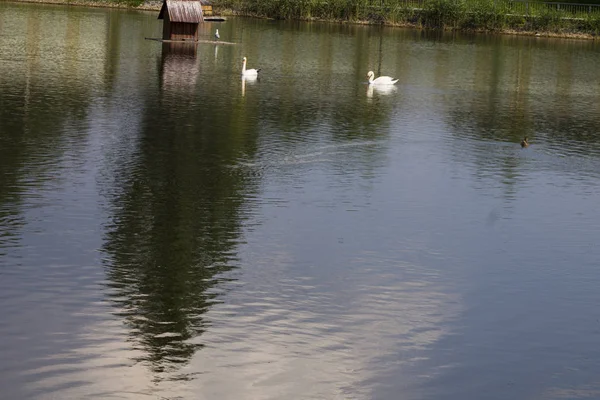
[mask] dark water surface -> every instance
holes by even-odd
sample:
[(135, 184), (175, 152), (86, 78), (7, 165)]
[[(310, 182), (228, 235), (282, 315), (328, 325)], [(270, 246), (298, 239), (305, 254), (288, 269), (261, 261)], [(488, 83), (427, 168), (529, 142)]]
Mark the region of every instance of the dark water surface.
[[(0, 3), (0, 397), (8, 399), (530, 399), (600, 399), (600, 54), (600, 43), (505, 36), (457, 36), (398, 29), (237, 19), (201, 27), (207, 39), (218, 26), (222, 38), (239, 45), (200, 45), (195, 52), (143, 39), (160, 36), (161, 26), (154, 13)], [(369, 90), (365, 84), (367, 70), (400, 78), (393, 91)], [(262, 68), (259, 82), (240, 80), (241, 57), (248, 56), (249, 68)], [(527, 135), (533, 145), (522, 150), (518, 142)]]

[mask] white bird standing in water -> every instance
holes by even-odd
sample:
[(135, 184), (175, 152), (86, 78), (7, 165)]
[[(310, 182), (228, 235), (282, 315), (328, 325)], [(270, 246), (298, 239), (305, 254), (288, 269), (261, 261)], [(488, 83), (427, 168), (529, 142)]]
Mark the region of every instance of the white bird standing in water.
[(217, 28), (214, 36), (215, 38), (215, 40), (219, 40), (220, 38), (219, 32)]
[(247, 62), (247, 58), (245, 57), (243, 57), (242, 75), (245, 76), (257, 76), (261, 69), (246, 69)]
[(376, 79), (374, 79), (374, 73), (373, 71), (369, 71), (367, 75), (369, 84), (382, 85), (391, 85), (395, 84), (398, 80), (388, 76), (381, 76)]

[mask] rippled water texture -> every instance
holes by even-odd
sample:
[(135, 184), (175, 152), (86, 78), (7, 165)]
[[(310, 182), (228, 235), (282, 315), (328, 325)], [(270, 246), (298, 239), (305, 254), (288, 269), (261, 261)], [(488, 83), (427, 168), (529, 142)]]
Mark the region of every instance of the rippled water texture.
[[(161, 22), (151, 13), (0, 3), (0, 397), (8, 399), (479, 399), (600, 399), (600, 94), (600, 45), (593, 42), (505, 36), (463, 36), (374, 27), (236, 19), (203, 25), (201, 35), (208, 40), (218, 26), (222, 39), (238, 45), (166, 46), (143, 38), (161, 36)], [(371, 89), (365, 84), (367, 71), (400, 79), (392, 90)], [(240, 79), (241, 57), (248, 57), (248, 68), (262, 68), (259, 81)], [(532, 146), (521, 150), (519, 141), (528, 136)]]

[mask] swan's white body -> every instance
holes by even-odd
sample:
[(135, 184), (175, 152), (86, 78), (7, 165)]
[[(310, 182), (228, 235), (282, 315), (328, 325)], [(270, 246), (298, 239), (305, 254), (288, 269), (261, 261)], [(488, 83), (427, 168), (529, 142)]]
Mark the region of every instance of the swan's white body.
[(379, 95), (389, 95), (397, 91), (397, 87), (394, 85), (382, 85), (374, 84), (372, 85), (368, 85), (366, 94), (369, 99), (373, 98), (374, 93), (377, 93)]
[(393, 85), (399, 80), (388, 76), (381, 76), (375, 79), (374, 80), (374, 75), (373, 71), (369, 71), (367, 75), (369, 84), (372, 85)]
[(219, 40), (220, 38), (219, 32), (217, 28), (215, 34), (215, 40)]
[(247, 61), (246, 57), (243, 57), (242, 75), (247, 77), (256, 76), (257, 76), (260, 70), (261, 69), (246, 69)]

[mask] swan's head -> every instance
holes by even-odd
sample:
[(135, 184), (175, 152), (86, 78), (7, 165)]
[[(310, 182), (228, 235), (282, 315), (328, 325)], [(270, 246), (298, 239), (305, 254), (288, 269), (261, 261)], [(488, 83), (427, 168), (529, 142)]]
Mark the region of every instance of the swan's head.
[(374, 77), (374, 73), (373, 71), (369, 71), (367, 74), (367, 78), (370, 79), (372, 79)]
[(247, 62), (247, 58), (245, 57), (244, 56), (242, 60), (244, 64), (245, 63)]

